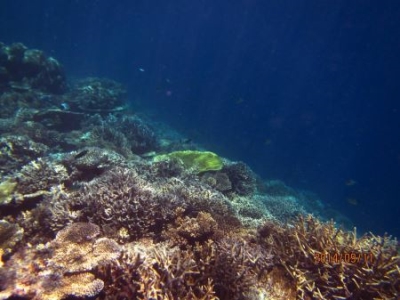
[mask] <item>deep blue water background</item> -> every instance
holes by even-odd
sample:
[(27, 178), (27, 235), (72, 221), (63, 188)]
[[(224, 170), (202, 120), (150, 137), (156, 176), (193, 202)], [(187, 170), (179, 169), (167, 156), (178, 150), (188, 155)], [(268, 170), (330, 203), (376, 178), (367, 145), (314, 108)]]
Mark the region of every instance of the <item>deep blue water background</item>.
[[(148, 111), (212, 150), (231, 159), (245, 161), (263, 178), (279, 179), (296, 188), (314, 191), (330, 206), (349, 216), (359, 228), (381, 234), (386, 231), (400, 238), (400, 2), (367, 0), (305, 1), (284, 0), (190, 1), (185, 0), (167, 1), (43, 0), (29, 1), (0, 1), (0, 42), (21, 42), (30, 48), (38, 48), (62, 62), (69, 78), (90, 76), (107, 77), (123, 83), (129, 90), (130, 100), (137, 109)], [(350, 187), (344, 183), (351, 179), (358, 182)], [(349, 204), (348, 198), (357, 199), (358, 205)]]

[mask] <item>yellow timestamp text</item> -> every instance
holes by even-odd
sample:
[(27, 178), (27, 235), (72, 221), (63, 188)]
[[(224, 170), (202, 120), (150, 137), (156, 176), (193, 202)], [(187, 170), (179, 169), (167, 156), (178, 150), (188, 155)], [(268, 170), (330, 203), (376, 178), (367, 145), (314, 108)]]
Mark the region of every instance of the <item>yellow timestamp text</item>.
[(325, 251), (327, 252), (315, 253), (314, 258), (315, 263), (328, 264), (348, 263), (351, 264), (359, 264), (368, 265), (373, 263), (375, 259), (373, 253), (367, 252), (333, 252)]

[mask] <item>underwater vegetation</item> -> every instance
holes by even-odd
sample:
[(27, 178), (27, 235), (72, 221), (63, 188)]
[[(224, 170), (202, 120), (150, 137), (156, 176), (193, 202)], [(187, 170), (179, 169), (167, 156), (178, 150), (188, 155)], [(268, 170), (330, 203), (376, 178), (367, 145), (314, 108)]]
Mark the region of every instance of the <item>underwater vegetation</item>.
[(389, 235), (377, 236), (370, 232), (359, 236), (353, 226), (337, 224), (331, 218), (346, 219), (338, 213), (334, 216), (315, 195), (295, 190), (276, 180), (267, 181), (260, 178), (243, 162), (231, 161), (194, 143), (186, 143), (180, 134), (134, 111), (128, 110), (126, 92), (121, 85), (109, 79), (89, 78), (73, 83), (68, 82), (59, 63), (38, 50), (31, 50), (21, 44), (0, 45), (0, 107), (0, 165), (0, 299), (197, 299), (398, 299), (400, 295), (400, 251), (398, 241)]

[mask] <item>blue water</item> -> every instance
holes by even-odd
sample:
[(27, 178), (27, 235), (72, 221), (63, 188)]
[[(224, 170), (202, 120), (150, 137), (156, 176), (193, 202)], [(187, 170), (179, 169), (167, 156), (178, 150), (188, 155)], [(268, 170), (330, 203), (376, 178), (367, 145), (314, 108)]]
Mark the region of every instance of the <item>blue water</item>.
[(345, 0), (331, 1), (258, 0), (236, 1), (128, 1), (17, 0), (0, 2), (0, 42), (21, 42), (30, 48), (38, 48), (62, 62), (69, 78), (90, 76), (107, 77), (123, 83), (129, 90), (129, 98), (134, 108), (148, 112), (223, 156), (243, 161), (264, 178), (282, 180), (292, 187), (315, 191), (326, 204), (350, 217), (360, 229), (400, 236), (400, 1)]

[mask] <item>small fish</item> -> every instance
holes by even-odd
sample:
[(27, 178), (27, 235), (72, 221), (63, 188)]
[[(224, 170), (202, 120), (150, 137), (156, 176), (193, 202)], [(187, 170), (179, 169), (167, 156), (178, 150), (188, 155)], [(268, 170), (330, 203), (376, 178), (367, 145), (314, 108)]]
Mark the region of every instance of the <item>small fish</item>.
[(145, 69), (141, 68), (139, 68), (137, 69), (141, 72), (145, 72)]
[(69, 110), (70, 108), (69, 104), (65, 102), (64, 102), (60, 104), (61, 109), (64, 110)]
[(86, 155), (89, 151), (88, 150), (84, 150), (74, 156), (75, 159), (78, 159)]
[(357, 184), (357, 181), (356, 181), (352, 179), (348, 179), (345, 183), (346, 186), (353, 186)]

